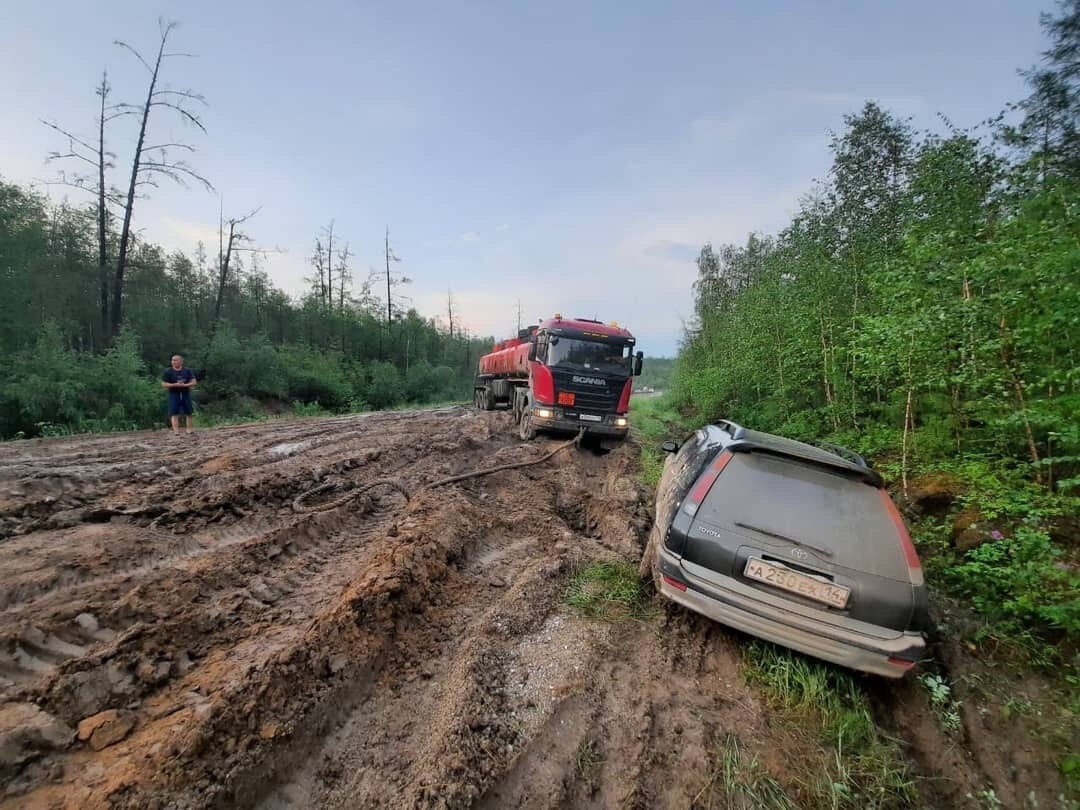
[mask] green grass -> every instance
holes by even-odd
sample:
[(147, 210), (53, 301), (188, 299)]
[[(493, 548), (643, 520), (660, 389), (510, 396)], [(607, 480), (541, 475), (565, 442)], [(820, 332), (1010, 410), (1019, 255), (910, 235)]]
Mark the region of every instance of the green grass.
[(707, 782), (691, 803), (691, 807), (706, 810), (721, 808), (725, 810), (757, 810), (763, 808), (770, 810), (795, 810), (798, 806), (790, 797), (781, 784), (766, 771), (755, 756), (750, 756), (740, 748), (738, 737), (728, 733), (712, 756), (712, 765)]
[(631, 424), (633, 433), (640, 447), (640, 457), (642, 469), (642, 480), (648, 487), (655, 487), (659, 481), (665, 460), (660, 444), (667, 439), (681, 441), (690, 430), (682, 416), (662, 397), (631, 397)]
[(635, 567), (625, 562), (593, 562), (578, 570), (572, 576), (563, 600), (575, 611), (586, 617), (610, 621), (619, 621), (629, 619), (640, 619), (650, 615), (649, 599)]
[(785, 722), (797, 733), (813, 733), (831, 752), (823, 770), (799, 775), (816, 806), (832, 808), (889, 808), (914, 806), (917, 797), (913, 780), (908, 772), (898, 743), (881, 732), (873, 720), (868, 701), (856, 679), (850, 674), (764, 642), (752, 642), (746, 649), (745, 670), (748, 681), (760, 688)]

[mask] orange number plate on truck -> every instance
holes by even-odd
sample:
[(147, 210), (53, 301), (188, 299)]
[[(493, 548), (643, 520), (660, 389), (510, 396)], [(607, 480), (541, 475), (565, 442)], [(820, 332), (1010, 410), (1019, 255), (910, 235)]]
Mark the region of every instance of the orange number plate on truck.
[(575, 394), (570, 392), (560, 392), (558, 395), (558, 405), (567, 405), (571, 406), (575, 404)]

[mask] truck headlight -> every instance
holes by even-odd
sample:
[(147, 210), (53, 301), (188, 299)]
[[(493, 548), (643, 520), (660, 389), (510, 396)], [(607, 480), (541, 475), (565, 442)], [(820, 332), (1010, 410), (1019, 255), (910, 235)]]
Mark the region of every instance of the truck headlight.
[(536, 416), (545, 419), (549, 419), (553, 417), (553, 410), (541, 408), (536, 410)]
[(617, 427), (626, 427), (628, 424), (628, 418), (624, 417), (616, 417), (613, 424)]

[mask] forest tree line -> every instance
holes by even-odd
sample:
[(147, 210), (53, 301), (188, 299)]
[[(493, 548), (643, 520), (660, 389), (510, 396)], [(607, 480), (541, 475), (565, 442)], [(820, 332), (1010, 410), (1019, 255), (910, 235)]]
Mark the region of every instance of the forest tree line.
[[(193, 256), (168, 251), (139, 237), (138, 218), (143, 199), (163, 182), (217, 189), (191, 162), (195, 144), (158, 135), (182, 123), (194, 134), (206, 133), (200, 114), (206, 102), (201, 94), (177, 84), (183, 54), (174, 49), (175, 23), (161, 23), (154, 51), (141, 52), (127, 43), (116, 42), (147, 79), (136, 103), (117, 101), (107, 73), (99, 78), (92, 129), (43, 120), (57, 147), (45, 156), (57, 170), (52, 186), (67, 189), (74, 199), (57, 202), (32, 189), (0, 181), (0, 360), (7, 371), (0, 382), (0, 437), (148, 427), (163, 423), (163, 398), (157, 378), (173, 353), (181, 353), (201, 377), (197, 399), (204, 416), (221, 419), (255, 416), (291, 405), (305, 412), (356, 410), (451, 398), (468, 400), (475, 361), (491, 342), (470, 334), (457, 316), (453, 292), (447, 291), (446, 311), (437, 319), (420, 315), (401, 292), (409, 280), (399, 273), (388, 229), (384, 243), (385, 267), (354, 279), (351, 247), (333, 220), (314, 239), (309, 292), (294, 299), (273, 284), (264, 270), (268, 253), (254, 237), (259, 209), (233, 215), (219, 214), (219, 241), (210, 254), (201, 242)], [(114, 153), (111, 145), (126, 135), (134, 145), (127, 154)]]
[[(100, 318), (93, 210), (52, 203), (38, 193), (0, 181), (0, 360), (7, 371), (0, 383), (0, 436), (134, 428), (163, 424), (163, 399), (158, 377), (173, 353), (180, 352), (203, 377), (196, 396), (205, 414), (220, 417), (257, 416), (276, 403), (307, 403), (331, 411), (358, 410), (445, 399), (469, 399), (475, 360), (492, 342), (470, 335), (461, 323), (423, 317), (392, 289), (389, 322), (386, 300), (374, 293), (370, 279), (357, 286), (335, 274), (334, 301), (323, 294), (328, 279), (313, 273), (311, 291), (295, 300), (272, 284), (257, 253), (240, 260), (233, 256), (230, 276), (221, 290), (219, 261), (201, 246), (193, 257), (140, 240), (133, 251), (125, 282), (125, 317), (120, 333), (99, 351)], [(317, 247), (312, 268), (317, 272), (320, 255)], [(454, 300), (447, 296), (452, 318)]]
[(1027, 72), (1033, 95), (1014, 107), (1023, 118), (1010, 126), (1004, 114), (979, 133), (948, 126), (943, 133), (915, 132), (908, 122), (869, 102), (832, 138), (829, 177), (806, 193), (791, 223), (774, 237), (751, 233), (744, 244), (703, 247), (697, 260), (694, 322), (686, 333), (676, 376), (677, 396), (709, 415), (723, 415), (809, 438), (848, 433), (873, 434), (905, 463), (912, 455), (990, 454), (1027, 461), (1033, 479), (1074, 487), (1080, 443), (1080, 102), (1080, 7), (1074, 0), (1063, 17), (1043, 19), (1054, 41), (1044, 66)]
[[(694, 292), (695, 316), (685, 334), (667, 404), (702, 421), (724, 418), (803, 440), (835, 442), (855, 448), (881, 468), (909, 508), (913, 533), (936, 586), (963, 598), (982, 616), (984, 637), (1012, 640), (1044, 664), (1065, 662), (1074, 648), (1036, 642), (1035, 638), (1080, 638), (1080, 579), (1076, 571), (1076, 515), (1080, 509), (1080, 0), (1071, 0), (1041, 19), (1050, 43), (1039, 66), (1023, 71), (1031, 94), (970, 132), (945, 123), (941, 132), (921, 132), (873, 102), (846, 118), (832, 140), (829, 176), (807, 191), (790, 223), (773, 237), (752, 232), (743, 244), (702, 247)], [(919, 498), (928, 491), (952, 508), (946, 515), (919, 512)]]

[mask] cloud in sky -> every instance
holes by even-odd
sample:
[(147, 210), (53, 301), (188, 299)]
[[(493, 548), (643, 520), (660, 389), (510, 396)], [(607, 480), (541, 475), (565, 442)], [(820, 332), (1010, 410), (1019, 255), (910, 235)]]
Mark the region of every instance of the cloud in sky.
[(201, 240), (209, 250), (216, 249), (219, 236), (218, 226), (211, 224), (187, 221), (171, 216), (165, 216), (160, 219), (161, 227), (157, 238), (171, 247), (174, 243), (180, 249), (188, 251)]

